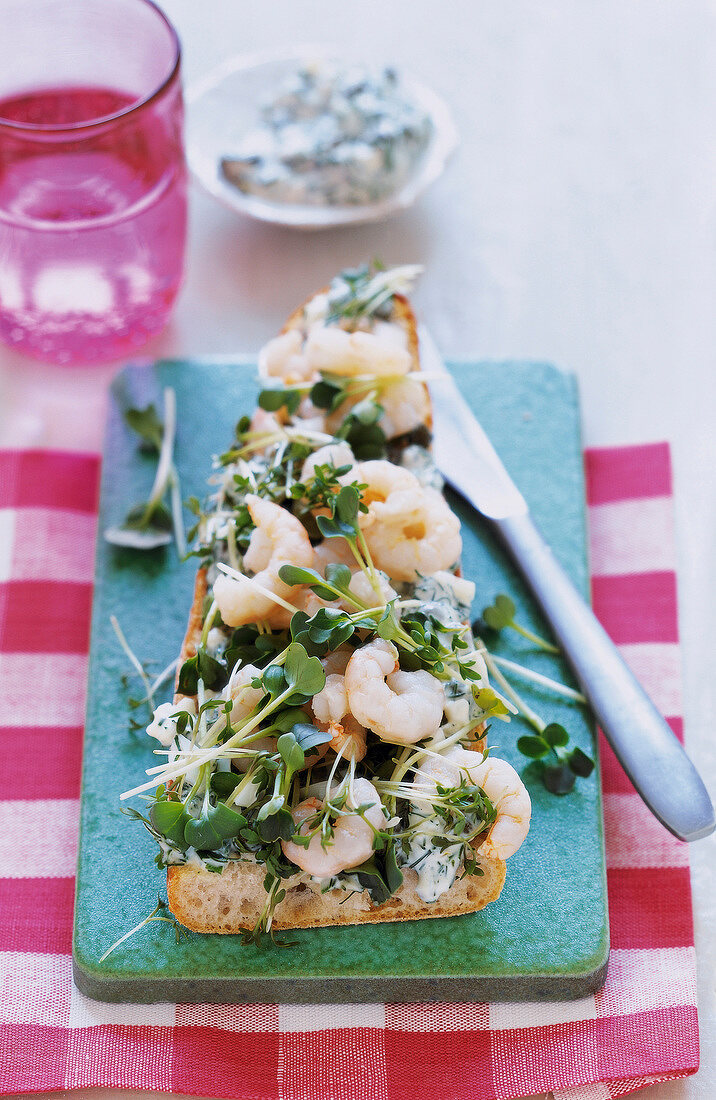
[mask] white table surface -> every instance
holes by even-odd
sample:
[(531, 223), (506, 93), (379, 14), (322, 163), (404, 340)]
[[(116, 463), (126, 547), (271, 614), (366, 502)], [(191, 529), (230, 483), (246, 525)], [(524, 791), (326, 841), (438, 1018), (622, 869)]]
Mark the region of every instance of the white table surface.
[[(187, 280), (169, 329), (147, 349), (149, 355), (252, 353), (276, 331), (289, 311), (338, 269), (379, 255), (386, 263), (421, 262), (427, 267), (414, 301), (447, 356), (545, 359), (576, 372), (581, 390), (584, 439), (587, 446), (669, 439), (674, 458), (687, 739), (691, 755), (716, 795), (714, 665), (711, 639), (716, 573), (716, 261), (714, 252), (716, 155), (716, 8), (710, 0), (500, 0), (342, 0), (239, 2), (235, 0), (165, 0), (164, 7), (182, 35), (187, 83), (232, 54), (305, 41), (350, 41), (408, 68), (442, 94), (453, 108), (463, 143), (445, 175), (411, 210), (384, 224), (309, 235), (276, 229), (240, 218), (193, 189)], [(3, 349), (0, 353), (0, 445), (56, 445), (85, 449), (99, 445), (105, 387), (114, 367), (67, 371), (46, 367)], [(654, 1100), (711, 1100), (716, 1094), (716, 922), (713, 837), (692, 847), (702, 1051), (702, 1070), (688, 1081), (654, 1086), (641, 1094)]]

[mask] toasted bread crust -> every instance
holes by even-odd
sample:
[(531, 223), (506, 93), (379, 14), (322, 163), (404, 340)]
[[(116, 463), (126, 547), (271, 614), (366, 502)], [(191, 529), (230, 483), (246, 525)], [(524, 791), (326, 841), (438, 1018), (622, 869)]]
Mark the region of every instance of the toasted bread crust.
[[(208, 591), (207, 572), (206, 568), (200, 568), (195, 579), (194, 595), (185, 636), (181, 647), (175, 680), (175, 693), (177, 692), (179, 676), (182, 664), (196, 654), (202, 631), (203, 623), (203, 611), (204, 601)], [(177, 702), (177, 694), (173, 702)]]
[[(352, 893), (336, 888), (321, 895), (305, 886), (288, 890), (285, 898), (276, 908), (272, 925), (277, 930), (413, 920), (460, 915), (478, 911), (498, 897), (505, 880), (505, 865), (504, 861), (480, 859), (483, 875), (458, 878), (451, 888), (434, 903), (426, 904), (416, 894), (417, 873), (409, 868), (404, 869), (404, 882), (397, 892), (382, 905), (374, 906), (367, 891)], [(169, 867), (167, 877), (169, 907), (179, 922), (193, 931), (234, 934), (253, 927), (259, 918), (266, 897), (263, 887), (264, 872), (257, 864), (232, 862), (219, 874), (205, 871), (192, 865)]]

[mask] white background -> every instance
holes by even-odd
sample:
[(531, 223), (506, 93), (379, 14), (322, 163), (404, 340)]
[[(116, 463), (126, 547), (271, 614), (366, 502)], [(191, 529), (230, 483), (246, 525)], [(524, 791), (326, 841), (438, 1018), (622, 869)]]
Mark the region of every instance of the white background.
[[(409, 69), (449, 100), (463, 141), (446, 174), (413, 209), (382, 225), (305, 235), (243, 220), (193, 189), (187, 281), (169, 330), (149, 347), (148, 354), (254, 353), (276, 331), (289, 311), (340, 268), (379, 255), (386, 263), (421, 262), (427, 267), (414, 301), (447, 356), (545, 359), (575, 372), (580, 383), (585, 444), (594, 445), (669, 439), (675, 468), (687, 735), (690, 752), (716, 795), (713, 627), (716, 566), (715, 204), (716, 156), (716, 5), (701, 0), (478, 0), (313, 0), (166, 0), (164, 7), (182, 35), (187, 84), (230, 54), (307, 41), (344, 42)], [(86, 449), (100, 442), (103, 393), (112, 369), (56, 370), (0, 350), (0, 445), (50, 443)], [(658, 1100), (711, 1100), (716, 1094), (716, 934), (713, 837), (692, 847), (703, 1067), (690, 1081), (653, 1087), (642, 1094)]]

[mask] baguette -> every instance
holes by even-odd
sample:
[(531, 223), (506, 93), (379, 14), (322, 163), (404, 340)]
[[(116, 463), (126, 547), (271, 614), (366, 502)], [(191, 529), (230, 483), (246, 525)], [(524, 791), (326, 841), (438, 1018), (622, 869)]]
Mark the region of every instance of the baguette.
[[(480, 860), (484, 875), (458, 878), (447, 893), (435, 902), (427, 904), (416, 894), (417, 874), (411, 867), (405, 870), (403, 883), (396, 893), (381, 905), (373, 905), (367, 890), (350, 894), (336, 888), (323, 893), (314, 892), (303, 883), (288, 889), (285, 898), (274, 910), (273, 928), (278, 931), (303, 928), (414, 920), (462, 915), (479, 911), (499, 896), (505, 881), (506, 865), (503, 860)], [(167, 868), (168, 907), (180, 923), (193, 931), (234, 935), (256, 925), (267, 896), (263, 887), (264, 872), (254, 864), (231, 862), (218, 875), (191, 865)]]
[[(497, 850), (488, 850), (483, 833), (475, 841), (470, 874), (458, 874), (447, 890), (430, 902), (420, 896), (418, 872), (411, 866), (402, 866), (402, 883), (386, 898), (376, 902), (367, 888), (362, 889), (356, 879), (339, 882), (331, 880), (315, 881), (304, 873), (283, 879), (285, 894), (273, 907), (269, 927), (277, 930), (425, 919), (474, 913), (498, 898), (506, 877), (506, 865)], [(233, 935), (256, 927), (266, 907), (266, 866), (245, 855), (230, 857), (218, 874), (216, 869), (208, 870), (199, 856), (166, 866), (169, 908), (179, 922), (194, 931)], [(180, 655), (179, 669), (196, 654), (200, 644), (209, 587), (209, 572), (205, 566), (198, 570), (190, 616)], [(403, 330), (413, 373), (420, 370), (417, 328), (410, 302), (403, 294), (393, 294), (390, 321)], [(307, 302), (291, 314), (281, 332), (300, 330), (305, 337)], [(180, 671), (176, 674), (174, 705), (185, 706), (188, 697), (179, 690)], [(469, 748), (482, 751), (484, 724), (474, 734)], [(430, 426), (429, 406), (423, 420)]]

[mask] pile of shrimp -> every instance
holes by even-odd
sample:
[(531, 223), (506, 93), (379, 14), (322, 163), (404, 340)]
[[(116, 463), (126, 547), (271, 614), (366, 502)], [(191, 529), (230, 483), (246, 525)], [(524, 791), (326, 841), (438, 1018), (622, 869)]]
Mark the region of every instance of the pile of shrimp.
[[(281, 841), (286, 858), (317, 879), (331, 878), (368, 860), (378, 831), (386, 826), (387, 811), (377, 788), (366, 778), (355, 778), (355, 768), (365, 759), (372, 738), (399, 748), (428, 744), (430, 752), (415, 769), (412, 823), (426, 816), (430, 785), (458, 787), (463, 777), (483, 790), (496, 808), (495, 822), (480, 840), (479, 851), (485, 858), (505, 859), (515, 853), (529, 830), (530, 798), (515, 771), (504, 761), (467, 750), (453, 743), (440, 744), (446, 701), (444, 683), (428, 670), (401, 670), (398, 650), (392, 641), (376, 638), (354, 647), (344, 646), (324, 656), (325, 684), (306, 708), (317, 726), (331, 735), (326, 750), (350, 767), (348, 793), (335, 817), (330, 844), (310, 830), (310, 822), (320, 820), (329, 800), (310, 794), (291, 811), (298, 832), (311, 837), (308, 845)], [(245, 497), (254, 528), (243, 561), (248, 576), (219, 574), (213, 585), (213, 596), (224, 623), (232, 628), (261, 619), (273, 629), (289, 625), (291, 603), (313, 616), (322, 606), (350, 609), (350, 595), (367, 605), (398, 599), (394, 585), (454, 567), (461, 552), (460, 523), (438, 491), (423, 487), (414, 474), (385, 460), (356, 462), (350, 447), (344, 442), (323, 446), (306, 459), (300, 476), (306, 483), (319, 467), (351, 468), (338, 480), (362, 485), (359, 525), (376, 571), (374, 579), (359, 569), (347, 543), (331, 538), (312, 544), (302, 523), (284, 507), (256, 496)], [(316, 569), (323, 575), (328, 564), (341, 563), (354, 570), (345, 600), (326, 601), (304, 586), (289, 586), (278, 574), (285, 563)], [(248, 665), (232, 678), (231, 693), (234, 709), (256, 705), (261, 690), (248, 686), (259, 671)], [(485, 664), (477, 653), (475, 659), (487, 680)]]
[[(410, 376), (415, 373), (405, 331), (398, 325), (383, 321), (376, 322), (371, 330), (347, 331), (343, 328), (310, 321), (305, 328), (293, 327), (267, 343), (259, 354), (259, 373), (264, 379), (289, 385), (319, 381), (322, 371), (341, 378), (367, 381), (366, 392), (370, 392), (371, 382), (378, 391), (382, 412), (380, 423), (387, 439), (393, 439), (430, 422), (430, 401), (424, 381)], [(301, 412), (302, 417), (309, 417), (314, 425), (334, 433), (361, 397), (349, 398), (338, 410), (323, 416), (308, 403)], [(307, 311), (309, 319), (314, 311), (310, 302)]]
[[(360, 503), (354, 544), (341, 537), (315, 537), (320, 517), (330, 515), (325, 502), (307, 518), (292, 502), (266, 498), (258, 492), (243, 495), (252, 527), (239, 564), (218, 563), (208, 572), (213, 611), (221, 627), (205, 631), (208, 649), (220, 653), (234, 629), (258, 623), (262, 632), (286, 631), (298, 611), (310, 619), (324, 609), (350, 613), (393, 612), (399, 625), (402, 588), (439, 574), (450, 577), (458, 567), (462, 548), (459, 520), (438, 490), (407, 468), (383, 458), (358, 460), (348, 442), (335, 435), (366, 394), (379, 405), (381, 430), (389, 441), (430, 425), (429, 399), (403, 328), (389, 322), (360, 323), (352, 330), (325, 322), (325, 305), (320, 294), (305, 309), (304, 322), (268, 342), (259, 356), (260, 375), (273, 384), (297, 388), (302, 397), (296, 412), (257, 410), (250, 427), (254, 437), (270, 439), (264, 460), (271, 463), (277, 441), (299, 438), (312, 447), (297, 473), (303, 494), (326, 470), (335, 472), (335, 487), (359, 486)], [(324, 883), (367, 862), (388, 835), (404, 836), (403, 865), (417, 870), (419, 896), (431, 902), (452, 885), (464, 844), (447, 849), (433, 842), (443, 828), (434, 806), (468, 789), (481, 791), (493, 811), (484, 821), (476, 819), (471, 843), (481, 858), (503, 860), (513, 856), (529, 833), (530, 797), (513, 767), (483, 750), (484, 724), (469, 720), (472, 705), (465, 701), (463, 719), (454, 721), (445, 688), (450, 676), (424, 667), (402, 667), (400, 646), (364, 626), (345, 643), (321, 657), (326, 683), (304, 706), (306, 720), (327, 736), (299, 776), (290, 810), (296, 832), (280, 841), (284, 857), (304, 875)], [(263, 697), (260, 667), (238, 664), (221, 694), (228, 723), (250, 722)], [(315, 408), (308, 395), (312, 384), (326, 376), (351, 383), (350, 396), (331, 412)], [(323, 586), (317, 594), (309, 583), (288, 584), (281, 572), (287, 564), (327, 579), (339, 565), (349, 580), (329, 599)], [(176, 705), (169, 711), (158, 710), (149, 732), (168, 747), (176, 734)], [(276, 732), (261, 738), (262, 726), (252, 737), (252, 753), (276, 752)], [(487, 667), (476, 649), (470, 657), (481, 687), (487, 687)], [(429, 877), (430, 859), (448, 867), (438, 886)], [(371, 753), (388, 762), (390, 774), (372, 767)], [(250, 760), (237, 755), (232, 766), (239, 771), (250, 770)], [(188, 698), (181, 706), (196, 715), (195, 701)], [(247, 776), (245, 805), (255, 793)], [(470, 700), (470, 683), (462, 678), (463, 694)], [(231, 484), (231, 469), (223, 475), (225, 485)]]

